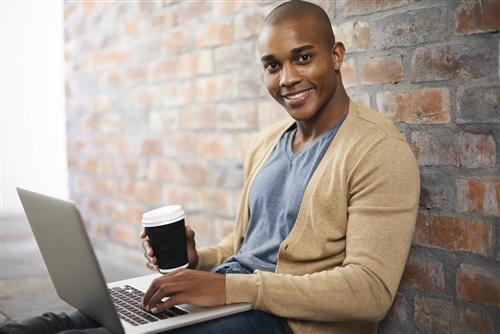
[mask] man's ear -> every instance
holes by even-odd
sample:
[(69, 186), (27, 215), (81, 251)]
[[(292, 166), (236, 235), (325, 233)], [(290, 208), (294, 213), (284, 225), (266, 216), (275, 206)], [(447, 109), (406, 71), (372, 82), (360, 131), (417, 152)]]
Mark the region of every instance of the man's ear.
[(334, 68), (336, 71), (340, 71), (341, 66), (343, 62), (345, 51), (345, 47), (342, 42), (335, 42), (332, 48), (332, 56), (333, 58)]

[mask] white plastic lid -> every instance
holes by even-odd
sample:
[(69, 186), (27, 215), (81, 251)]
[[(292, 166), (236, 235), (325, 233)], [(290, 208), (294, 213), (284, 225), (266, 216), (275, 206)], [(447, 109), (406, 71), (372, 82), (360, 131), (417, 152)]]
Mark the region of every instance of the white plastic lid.
[(173, 223), (185, 218), (185, 213), (180, 205), (168, 205), (160, 208), (149, 211), (143, 214), (142, 219), (142, 225), (146, 227), (152, 227), (169, 224)]

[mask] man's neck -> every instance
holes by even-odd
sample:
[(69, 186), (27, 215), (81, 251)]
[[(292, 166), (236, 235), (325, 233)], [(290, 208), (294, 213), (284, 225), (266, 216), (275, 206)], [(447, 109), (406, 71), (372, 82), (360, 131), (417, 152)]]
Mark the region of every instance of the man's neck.
[(350, 100), (342, 85), (335, 95), (326, 106), (325, 104), (324, 110), (311, 119), (303, 121), (297, 121), (297, 131), (294, 137), (292, 148), (293, 152), (298, 152), (313, 142), (319, 137), (333, 127), (341, 118), (347, 114), (349, 108)]

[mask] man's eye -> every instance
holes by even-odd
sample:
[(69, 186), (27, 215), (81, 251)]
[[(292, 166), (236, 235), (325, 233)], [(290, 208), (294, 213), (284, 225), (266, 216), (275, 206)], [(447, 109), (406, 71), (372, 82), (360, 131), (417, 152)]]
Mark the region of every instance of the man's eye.
[(266, 70), (270, 71), (268, 72), (273, 72), (277, 70), (278, 66), (278, 64), (274, 62), (270, 62), (272, 63), (268, 63), (264, 66)]
[(301, 55), (298, 57), (298, 61), (301, 62), (306, 62), (310, 60), (311, 58), (311, 56), (307, 54), (303, 54), (305, 55)]

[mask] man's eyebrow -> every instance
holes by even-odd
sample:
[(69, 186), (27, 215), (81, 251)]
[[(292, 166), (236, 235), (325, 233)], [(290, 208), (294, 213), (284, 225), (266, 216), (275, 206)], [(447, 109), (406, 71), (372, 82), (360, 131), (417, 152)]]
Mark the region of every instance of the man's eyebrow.
[(314, 46), (312, 45), (305, 45), (303, 46), (302, 46), (292, 49), (292, 53), (295, 54), (301, 53), (303, 51), (307, 50), (314, 49)]
[[(314, 49), (314, 46), (312, 45), (304, 45), (299, 47), (298, 47), (291, 50), (292, 55), (293, 54), (297, 54), (302, 52), (306, 50)], [(265, 62), (270, 60), (274, 60), (276, 58), (272, 55), (265, 55), (260, 58), (261, 62)]]
[(272, 55), (265, 55), (260, 58), (261, 62), (264, 62), (275, 59), (276, 58)]

